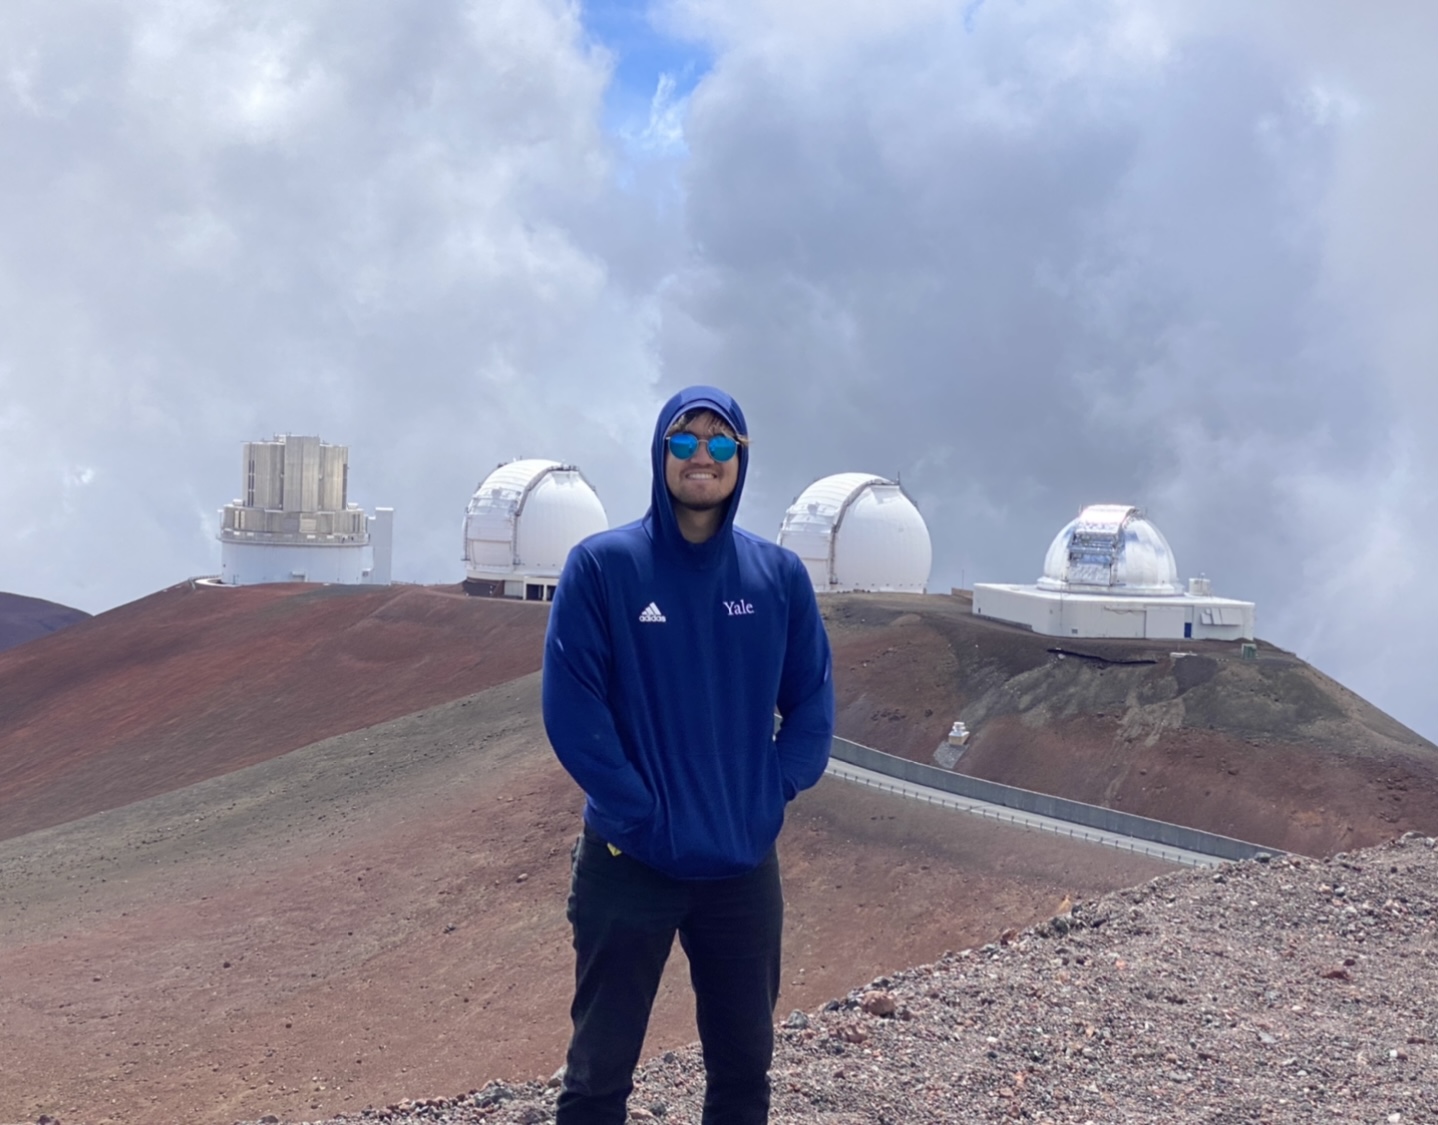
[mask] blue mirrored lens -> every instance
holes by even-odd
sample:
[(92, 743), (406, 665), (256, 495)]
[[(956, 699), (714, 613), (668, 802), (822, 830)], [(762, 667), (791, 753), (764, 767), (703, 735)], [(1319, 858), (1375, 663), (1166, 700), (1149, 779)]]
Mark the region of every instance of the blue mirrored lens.
[(696, 436), (690, 433), (678, 433), (668, 437), (668, 446), (670, 451), (677, 459), (686, 460), (692, 457), (698, 448), (699, 440)]
[(723, 434), (716, 434), (707, 439), (708, 452), (715, 462), (725, 462), (734, 456), (738, 448), (737, 443), (733, 438)]

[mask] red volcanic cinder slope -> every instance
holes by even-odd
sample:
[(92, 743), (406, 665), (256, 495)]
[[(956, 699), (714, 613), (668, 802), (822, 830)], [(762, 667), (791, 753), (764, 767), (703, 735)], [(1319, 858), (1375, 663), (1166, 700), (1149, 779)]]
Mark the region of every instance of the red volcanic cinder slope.
[(372, 725), (517, 678), (540, 668), (547, 606), (467, 597), (455, 587), (362, 587), (281, 585), (228, 588), (186, 582), (0, 655), (0, 840), (173, 790), (289, 752), (329, 736)]

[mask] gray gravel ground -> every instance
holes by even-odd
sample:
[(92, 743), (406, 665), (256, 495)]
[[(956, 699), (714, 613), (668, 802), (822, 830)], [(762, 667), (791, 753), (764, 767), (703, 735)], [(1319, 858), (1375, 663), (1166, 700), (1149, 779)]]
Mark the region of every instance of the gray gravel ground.
[[(1155, 1123), (1438, 1122), (1438, 853), (1434, 839), (1411, 834), (1389, 844), (1321, 861), (1295, 857), (1180, 872), (1083, 904), (1033, 929), (876, 980), (810, 1013), (792, 1013), (781, 1022), (773, 1074), (775, 1125), (893, 1125), (935, 1122)], [(478, 1091), (369, 1109), (327, 1122), (532, 1124), (552, 1121), (556, 1089), (541, 1083), (495, 1084)], [(696, 1047), (648, 1061), (638, 1075), (630, 1119), (698, 1125), (704, 1078)]]

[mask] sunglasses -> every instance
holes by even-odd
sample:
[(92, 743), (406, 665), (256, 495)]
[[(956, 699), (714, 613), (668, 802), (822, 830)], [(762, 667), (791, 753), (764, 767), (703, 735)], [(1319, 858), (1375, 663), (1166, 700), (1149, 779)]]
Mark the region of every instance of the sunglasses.
[(701, 444), (706, 446), (710, 457), (716, 462), (726, 462), (734, 457), (738, 449), (738, 443), (734, 438), (722, 433), (712, 435), (707, 438), (701, 438), (689, 432), (679, 432), (668, 437), (667, 444), (670, 453), (678, 460), (687, 460), (694, 456)]

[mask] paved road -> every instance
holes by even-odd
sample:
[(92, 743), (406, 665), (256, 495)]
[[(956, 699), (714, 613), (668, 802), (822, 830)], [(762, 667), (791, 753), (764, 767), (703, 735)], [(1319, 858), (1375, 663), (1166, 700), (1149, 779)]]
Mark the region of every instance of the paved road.
[(831, 758), (826, 773), (844, 780), (873, 787), (906, 797), (1035, 830), (1068, 836), (1189, 866), (1216, 866), (1223, 862), (1220, 858), (1106, 831), (957, 795), (893, 777)]

